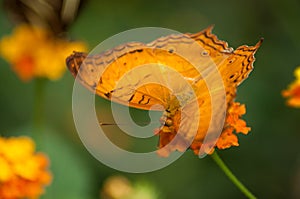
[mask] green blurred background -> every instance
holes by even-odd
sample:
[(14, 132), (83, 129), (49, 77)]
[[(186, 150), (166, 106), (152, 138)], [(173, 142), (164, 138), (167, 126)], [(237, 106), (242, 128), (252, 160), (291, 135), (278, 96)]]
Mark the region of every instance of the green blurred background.
[[(208, 1), (198, 0), (182, 1), (178, 0), (146, 1), (133, 0), (129, 1), (102, 1), (90, 0), (86, 5), (71, 28), (69, 34), (72, 38), (86, 41), (91, 49), (107, 38), (122, 31), (134, 28), (151, 26), (168, 28), (183, 32), (197, 32), (212, 24), (216, 25), (213, 31), (220, 39), (227, 41), (231, 47), (235, 48), (243, 44), (254, 45), (262, 36), (266, 39), (256, 55), (255, 68), (248, 79), (239, 87), (237, 101), (247, 104), (247, 113), (244, 118), (252, 129), (248, 136), (239, 135), (240, 146), (218, 152), (224, 160), (238, 177), (259, 198), (300, 198), (300, 152), (299, 148), (300, 134), (300, 110), (287, 107), (281, 93), (294, 78), (293, 71), (300, 63), (300, 2), (296, 0), (277, 1), (265, 0), (254, 0), (250, 1), (238, 0), (223, 1), (219, 0)], [(110, 169), (93, 158), (84, 147), (79, 139), (74, 126), (72, 115), (72, 88), (74, 80), (67, 71), (63, 78), (57, 81), (47, 83), (45, 109), (45, 125), (39, 135), (38, 149), (48, 154), (51, 161), (51, 170), (54, 176), (54, 180), (51, 186), (46, 189), (46, 193), (42, 198), (53, 199), (92, 199), (99, 198), (99, 191), (107, 177), (117, 174), (124, 175), (134, 182), (141, 180), (151, 183), (160, 194), (162, 198), (172, 198), (176, 199), (187, 198), (245, 198), (240, 192), (226, 177), (209, 156), (201, 160), (190, 151), (186, 152), (181, 158), (166, 168), (154, 172), (143, 174), (129, 174)], [(23, 83), (12, 71), (8, 63), (0, 59), (1, 96), (0, 101), (0, 134), (5, 136), (18, 135), (29, 135), (35, 137), (31, 131), (34, 100), (34, 81)], [(1, 8), (0, 21), (1, 28), (0, 37), (11, 33), (13, 26)]]

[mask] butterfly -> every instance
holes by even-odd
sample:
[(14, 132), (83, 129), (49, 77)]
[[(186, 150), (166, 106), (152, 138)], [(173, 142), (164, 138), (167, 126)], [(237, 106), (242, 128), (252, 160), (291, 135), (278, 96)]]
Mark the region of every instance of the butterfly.
[[(99, 54), (89, 55), (83, 52), (75, 52), (66, 59), (67, 66), (70, 71), (83, 85), (103, 98), (128, 106), (145, 110), (165, 110), (161, 119), (161, 127), (154, 131), (160, 135), (159, 148), (167, 147), (166, 154), (173, 150), (184, 151), (189, 145), (195, 152), (199, 150), (206, 136), (211, 132), (217, 131), (217, 126), (223, 126), (226, 113), (215, 111), (227, 106), (235, 99), (237, 86), (245, 80), (253, 69), (254, 55), (262, 43), (262, 39), (254, 46), (242, 45), (235, 50), (229, 47), (227, 43), (218, 39), (212, 32), (212, 26), (197, 33), (175, 34), (159, 38), (147, 44), (140, 42), (130, 42), (116, 47)], [(179, 135), (179, 139), (170, 144), (174, 138)], [(217, 96), (213, 102), (212, 94)], [(188, 141), (193, 137), (192, 143)]]
[(73, 22), (77, 16), (81, 11), (87, 0), (60, 0), (56, 1), (48, 0), (4, 0), (3, 2), (5, 10), (13, 21), (17, 23), (23, 23), (44, 27), (50, 30), (57, 35), (62, 36)]

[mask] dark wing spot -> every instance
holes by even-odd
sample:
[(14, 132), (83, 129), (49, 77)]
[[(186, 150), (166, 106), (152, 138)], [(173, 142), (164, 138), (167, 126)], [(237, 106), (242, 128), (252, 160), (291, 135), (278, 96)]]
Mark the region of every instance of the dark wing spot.
[(110, 98), (111, 97), (111, 93), (109, 92), (108, 92), (104, 94), (107, 98)]
[(111, 91), (104, 94), (106, 97), (110, 99), (111, 97), (111, 93), (115, 92), (113, 91), (115, 90), (111, 90)]
[(133, 94), (128, 101), (131, 102), (134, 97), (135, 94)]
[(145, 97), (146, 96), (142, 95), (142, 99), (137, 103), (141, 104)]
[(149, 103), (150, 102), (150, 98), (148, 98), (148, 100), (142, 105), (145, 105)]
[(201, 55), (204, 56), (209, 56), (210, 52), (206, 50), (205, 50), (201, 52)]

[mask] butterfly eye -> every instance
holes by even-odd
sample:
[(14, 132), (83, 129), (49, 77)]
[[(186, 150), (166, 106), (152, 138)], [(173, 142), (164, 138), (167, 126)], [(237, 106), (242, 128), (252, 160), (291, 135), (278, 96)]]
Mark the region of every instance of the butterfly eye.
[(205, 57), (205, 56), (209, 56), (210, 52), (207, 50), (203, 50), (201, 53), (201, 55)]

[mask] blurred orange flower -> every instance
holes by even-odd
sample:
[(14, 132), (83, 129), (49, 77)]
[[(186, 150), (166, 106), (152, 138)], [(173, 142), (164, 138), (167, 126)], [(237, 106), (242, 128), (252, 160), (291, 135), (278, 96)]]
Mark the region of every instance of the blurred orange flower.
[(35, 145), (32, 139), (25, 137), (16, 137), (6, 138), (0, 137), (0, 199), (19, 199), (23, 198), (34, 199), (38, 198), (44, 191), (44, 186), (49, 185), (51, 181), (52, 177), (50, 173), (47, 169), (49, 164), (48, 158), (44, 154), (40, 153), (35, 153)]
[(12, 65), (12, 68), (22, 80), (27, 81), (35, 77), (40, 77), (47, 78), (51, 80), (57, 80), (62, 76), (65, 70), (65, 57), (70, 54), (74, 50), (86, 50), (86, 45), (81, 42), (71, 42), (54, 36), (51, 32), (39, 27), (35, 27), (23, 24), (16, 27), (11, 35), (3, 37), (0, 41), (0, 55)]
[(294, 72), (294, 74), (296, 78), (288, 87), (288, 89), (282, 91), (282, 93), (283, 97), (287, 98), (287, 105), (291, 106), (292, 107), (300, 108), (300, 65), (299, 68), (298, 66)]

